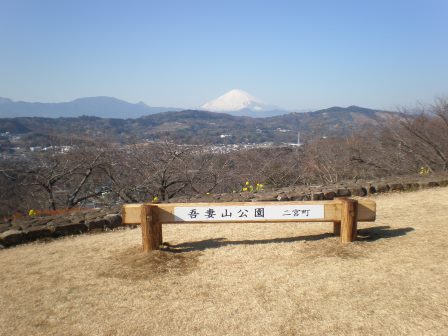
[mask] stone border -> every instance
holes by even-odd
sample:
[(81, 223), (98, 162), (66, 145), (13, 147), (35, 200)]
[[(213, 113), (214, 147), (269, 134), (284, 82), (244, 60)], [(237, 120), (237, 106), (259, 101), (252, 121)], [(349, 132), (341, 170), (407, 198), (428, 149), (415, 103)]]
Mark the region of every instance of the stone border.
[(296, 201), (319, 200), (331, 200), (337, 197), (363, 197), (380, 193), (391, 192), (413, 191), (436, 187), (443, 187), (448, 186), (448, 176), (439, 176), (437, 177), (410, 177), (399, 177), (387, 180), (381, 179), (373, 181), (343, 182), (338, 184), (319, 186), (302, 186), (263, 191), (256, 193), (240, 193), (226, 194), (206, 195), (199, 197), (182, 197), (171, 200), (171, 202), (219, 202), (242, 201)]
[(42, 239), (57, 238), (63, 236), (73, 235), (88, 232), (94, 232), (111, 230), (122, 226), (121, 215), (114, 213), (107, 213), (107, 210), (99, 210), (66, 215), (48, 216), (26, 218), (18, 221), (0, 225), (0, 247), (9, 247)]

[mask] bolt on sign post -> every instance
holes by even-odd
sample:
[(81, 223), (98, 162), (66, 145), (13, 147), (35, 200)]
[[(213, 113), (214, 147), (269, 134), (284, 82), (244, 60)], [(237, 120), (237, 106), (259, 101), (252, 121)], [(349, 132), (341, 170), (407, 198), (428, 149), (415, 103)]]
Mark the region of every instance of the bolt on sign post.
[(287, 202), (239, 202), (217, 203), (182, 203), (160, 204), (128, 204), (123, 206), (122, 214), (123, 224), (141, 224), (143, 251), (158, 250), (162, 244), (162, 224), (175, 224), (214, 223), (218, 224), (235, 223), (253, 223), (262, 222), (266, 223), (297, 222), (332, 222), (334, 234), (340, 236), (342, 244), (356, 240), (357, 225), (358, 221), (370, 222), (375, 220), (376, 214), (376, 203), (371, 200), (357, 200), (346, 198), (341, 198), (331, 201)]

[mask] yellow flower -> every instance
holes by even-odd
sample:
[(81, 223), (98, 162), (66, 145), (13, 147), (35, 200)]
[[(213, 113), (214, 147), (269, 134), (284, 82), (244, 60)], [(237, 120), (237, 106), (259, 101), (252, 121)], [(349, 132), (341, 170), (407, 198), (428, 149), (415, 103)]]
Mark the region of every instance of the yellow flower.
[(421, 176), (425, 176), (429, 175), (429, 174), (431, 171), (429, 167), (420, 167), (418, 174)]
[(249, 188), (246, 187), (242, 188), (242, 190), (243, 192), (249, 190), (247, 189)]
[(152, 201), (153, 203), (157, 203), (159, 200), (158, 196), (154, 196)]
[(250, 184), (249, 181), (246, 181), (245, 184), (247, 186)]
[(263, 188), (263, 184), (259, 183), (257, 183), (256, 186), (256, 191), (261, 191)]

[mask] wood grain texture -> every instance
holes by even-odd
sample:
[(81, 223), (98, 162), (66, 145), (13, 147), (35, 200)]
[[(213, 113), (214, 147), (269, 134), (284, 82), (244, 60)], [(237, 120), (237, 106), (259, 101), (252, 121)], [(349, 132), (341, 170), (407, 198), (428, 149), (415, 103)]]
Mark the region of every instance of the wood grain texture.
[(341, 232), (340, 234), (342, 243), (346, 243), (351, 242), (355, 240), (357, 235), (357, 213), (358, 201), (351, 199), (342, 199), (341, 220)]
[(143, 252), (146, 252), (154, 250), (159, 250), (162, 243), (162, 233), (161, 224), (158, 220), (157, 215), (157, 207), (150, 205), (144, 205), (140, 207), (141, 209), (141, 222), (142, 238)]
[(336, 236), (340, 236), (341, 232), (341, 221), (333, 221), (333, 234)]

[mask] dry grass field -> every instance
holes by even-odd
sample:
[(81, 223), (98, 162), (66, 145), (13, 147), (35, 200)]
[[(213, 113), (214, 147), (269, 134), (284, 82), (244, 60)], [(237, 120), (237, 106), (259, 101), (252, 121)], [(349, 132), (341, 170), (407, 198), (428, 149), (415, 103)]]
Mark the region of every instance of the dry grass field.
[(338, 239), (330, 234), (332, 227), (331, 223), (191, 225), (168, 225), (164, 227), (164, 240), (172, 245), (169, 250), (140, 254), (140, 229), (70, 237), (46, 243), (35, 243), (0, 251), (0, 335), (7, 335), (244, 335), (448, 335), (448, 188), (437, 188), (418, 192), (386, 194), (377, 197), (378, 220), (374, 223), (360, 223), (360, 240), (341, 247)]

